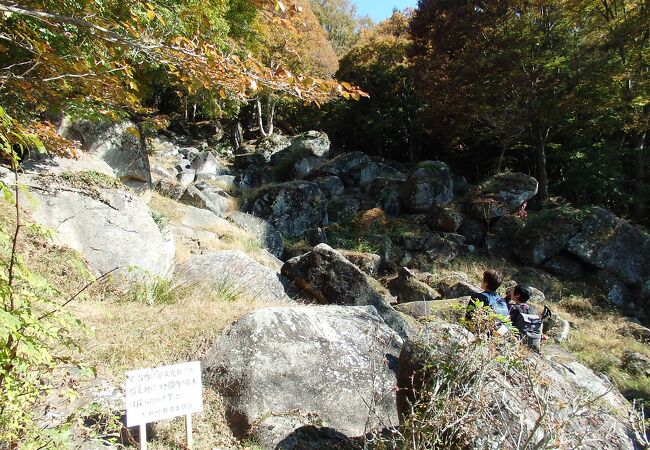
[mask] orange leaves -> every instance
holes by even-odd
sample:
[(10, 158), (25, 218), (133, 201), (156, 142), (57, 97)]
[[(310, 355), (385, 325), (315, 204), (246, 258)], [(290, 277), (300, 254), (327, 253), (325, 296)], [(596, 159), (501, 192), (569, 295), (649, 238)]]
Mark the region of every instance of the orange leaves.
[(77, 158), (80, 154), (80, 144), (76, 141), (70, 141), (57, 134), (56, 129), (50, 122), (43, 122), (37, 121), (28, 126), (26, 131), (34, 135), (38, 138), (48, 151), (61, 156)]
[[(153, 68), (152, 72), (161, 73), (167, 86), (171, 86), (181, 95), (193, 95), (203, 90), (215, 92), (222, 101), (234, 97), (256, 96), (263, 92), (272, 92), (278, 96), (293, 96), (307, 103), (319, 105), (336, 96), (357, 100), (367, 95), (348, 82), (339, 83), (329, 78), (334, 65), (321, 63), (332, 55), (322, 48), (321, 29), (307, 3), (296, 4), (293, 0), (252, 0), (274, 19), (267, 22), (286, 21), (291, 24), (308, 24), (299, 32), (291, 27), (270, 28), (269, 34), (277, 38), (266, 43), (277, 46), (264, 57), (238, 54), (226, 54), (202, 33), (172, 34), (183, 27), (165, 27), (164, 17), (170, 17), (169, 12), (153, 1), (123, 0), (123, 8), (126, 13), (119, 22), (94, 2), (88, 2), (81, 14), (72, 12), (57, 1), (47, 3), (53, 10), (23, 8), (23, 12), (15, 13), (11, 24), (0, 20), (0, 32), (10, 38), (3, 41), (1, 51), (22, 56), (14, 68), (0, 71), (0, 95), (10, 91), (13, 97), (33, 105), (33, 113), (71, 101), (90, 104), (98, 111), (127, 110), (138, 112), (147, 111), (141, 99), (152, 91), (143, 77), (143, 68)], [(47, 127), (38, 132), (48, 137)], [(33, 2), (42, 6), (45, 2)]]

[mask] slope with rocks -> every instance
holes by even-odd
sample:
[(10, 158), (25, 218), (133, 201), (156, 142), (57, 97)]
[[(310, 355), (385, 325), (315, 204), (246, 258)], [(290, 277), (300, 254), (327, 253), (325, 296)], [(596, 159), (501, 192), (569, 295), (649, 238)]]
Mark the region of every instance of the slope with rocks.
[[(525, 203), (536, 195), (537, 181), (524, 174), (500, 174), (467, 191), (455, 189), (452, 168), (439, 160), (421, 163), (415, 167), (395, 167), (359, 152), (334, 154), (325, 135), (318, 132), (248, 142), (230, 152), (221, 152), (206, 142), (168, 132), (148, 141), (114, 137), (130, 128), (109, 126), (101, 129), (77, 162), (50, 158), (36, 162), (19, 178), (36, 202), (24, 201), (33, 220), (54, 229), (54, 249), (73, 248), (97, 274), (119, 268), (120, 279), (94, 288), (71, 308), (96, 334), (82, 339), (82, 359), (97, 366), (102, 380), (115, 388), (111, 409), (118, 408), (123, 370), (196, 359), (202, 360), (206, 387), (206, 411), (196, 418), (197, 448), (236, 447), (251, 438), (265, 448), (361, 448), (373, 441), (408, 449), (406, 436), (432, 437), (417, 427), (414, 404), (431, 407), (438, 398), (460, 406), (477, 402), (488, 409), (457, 409), (437, 418), (437, 425), (492, 418), (492, 427), (456, 427), (459, 435), (474, 437), (471, 448), (514, 448), (551, 439), (564, 445), (585, 444), (587, 448), (640, 448), (642, 439), (631, 420), (631, 404), (617, 392), (617, 385), (628, 398), (650, 398), (645, 327), (633, 320), (646, 321), (650, 265), (645, 250), (650, 237), (600, 208), (585, 212), (562, 209), (525, 214)], [(482, 271), (490, 266), (504, 271), (508, 286), (518, 282), (535, 286), (534, 306), (548, 304), (557, 315), (541, 355), (532, 355), (506, 339), (497, 349), (456, 324), (470, 294), (477, 291)], [(470, 397), (453, 390), (434, 393), (426, 383), (414, 386), (405, 381), (419, 379), (423, 369), (458, 359), (461, 354), (472, 358), (470, 366), (448, 366), (473, 383), (470, 370), (502, 370), (504, 379), (484, 377)], [(129, 179), (120, 162), (121, 142), (139, 146), (137, 168), (146, 168), (154, 193), (120, 183)], [(157, 424), (152, 443), (157, 448), (178, 447), (182, 439), (178, 422)], [(84, 404), (102, 403), (95, 388), (82, 388)], [(522, 382), (522, 366), (536, 372), (537, 389)], [(526, 401), (511, 393), (532, 388)], [(580, 405), (563, 404), (565, 398), (583, 399)], [(68, 130), (94, 128), (89, 124), (68, 126)], [(599, 377), (598, 372), (608, 373), (612, 381)], [(568, 278), (585, 278), (587, 285)]]

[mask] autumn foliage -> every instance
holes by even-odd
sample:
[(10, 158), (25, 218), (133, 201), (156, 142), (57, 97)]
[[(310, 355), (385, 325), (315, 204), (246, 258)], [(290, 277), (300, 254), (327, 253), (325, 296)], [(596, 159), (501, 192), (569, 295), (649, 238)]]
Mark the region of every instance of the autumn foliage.
[(330, 78), (336, 67), (336, 58), (312, 11), (303, 5), (269, 1), (249, 2), (242, 0), (196, 2), (188, 0), (174, 2), (165, 0), (139, 1), (89, 1), (69, 2), (64, 0), (15, 2), (0, 0), (0, 102), (10, 115), (26, 123), (62, 109), (84, 108), (98, 114), (125, 113), (146, 116), (154, 112), (145, 104), (153, 84), (175, 91), (179, 97), (199, 96), (214, 103), (254, 97), (262, 90), (300, 98), (306, 103), (323, 103), (334, 96), (359, 97), (364, 93), (347, 83), (340, 83)]

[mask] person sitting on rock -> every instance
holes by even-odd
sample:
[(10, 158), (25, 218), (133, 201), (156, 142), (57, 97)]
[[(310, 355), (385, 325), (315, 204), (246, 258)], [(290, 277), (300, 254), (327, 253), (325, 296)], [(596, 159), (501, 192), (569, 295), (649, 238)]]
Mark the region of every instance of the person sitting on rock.
[(483, 291), (481, 295), (484, 296), (487, 301), (485, 304), (490, 306), (496, 314), (506, 317), (509, 315), (509, 309), (507, 303), (507, 301), (496, 293), (497, 289), (502, 285), (502, 275), (498, 271), (491, 269), (484, 272), (481, 287)]
[(534, 314), (534, 312), (530, 306), (527, 303), (531, 296), (530, 291), (526, 286), (521, 285), (517, 285), (513, 288), (508, 290), (505, 298), (509, 305), (509, 314), (513, 323), (513, 313), (518, 313), (520, 312), (513, 306), (518, 305), (520, 306), (520, 310), (527, 314)]
[[(509, 316), (509, 310), (507, 301), (496, 293), (497, 289), (501, 286), (502, 280), (502, 275), (498, 271), (491, 269), (484, 272), (481, 284), (482, 293), (478, 293), (471, 296), (473, 304), (481, 304), (484, 306), (489, 306), (493, 311), (496, 314), (506, 318)], [(472, 308), (468, 308), (468, 312), (466, 318), (470, 319), (472, 315), (471, 313)]]
[(519, 337), (528, 347), (537, 352), (540, 352), (540, 342), (546, 339), (542, 332), (543, 328), (543, 322), (532, 307), (530, 307), (527, 303), (531, 296), (530, 291), (526, 286), (518, 285), (511, 290), (507, 291), (506, 298), (509, 302), (510, 307), (509, 314), (511, 322), (519, 332)]

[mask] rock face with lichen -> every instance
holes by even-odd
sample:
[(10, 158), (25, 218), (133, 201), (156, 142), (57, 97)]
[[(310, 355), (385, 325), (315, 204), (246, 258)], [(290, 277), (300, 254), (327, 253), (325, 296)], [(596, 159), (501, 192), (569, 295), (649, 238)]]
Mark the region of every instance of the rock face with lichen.
[[(484, 365), (481, 374), (484, 378), (480, 388), (475, 379), (467, 380), (465, 387), (485, 403), (472, 414), (472, 426), (479, 432), (468, 447), (474, 449), (518, 448), (518, 439), (529, 436), (532, 442), (542, 442), (550, 431), (548, 425), (538, 428), (544, 412), (540, 407), (549, 409), (548, 414), (558, 418), (558, 426), (554, 437), (561, 448), (608, 449), (638, 449), (637, 444), (625, 411), (629, 411), (629, 404), (608, 381), (602, 379), (558, 346), (545, 345), (543, 355), (530, 355), (526, 364), (539, 380), (534, 395), (526, 376), (513, 367), (502, 371), (497, 370), (488, 372)], [(420, 332), (405, 343), (400, 354), (398, 378), (398, 409), (403, 420), (411, 415), (411, 405), (421, 399), (432, 371), (439, 367), (452, 379), (466, 376), (481, 365), (480, 361), (492, 357), (477, 348), (475, 337), (463, 327), (432, 318)], [(642, 363), (630, 356), (636, 368), (647, 367), (647, 359)], [(437, 386), (444, 396), (445, 385)]]
[(395, 396), (396, 364), (403, 340), (386, 324), (372, 307), (322, 306), (318, 307), (294, 307), (261, 309), (246, 316), (233, 325), (212, 349), (203, 362), (206, 383), (218, 388), (226, 402), (226, 412), (229, 423), (236, 437), (253, 436), (266, 448), (273, 448), (297, 428), (311, 424), (330, 427), (348, 436), (362, 435), (369, 429), (394, 426), (398, 424)]
[(88, 186), (84, 188), (71, 187), (56, 180), (36, 176), (27, 181), (32, 201), (31, 214), (35, 221), (54, 230), (54, 241), (62, 244), (67, 245), (83, 254), (98, 275), (118, 269), (122, 273), (132, 278), (141, 278), (149, 276), (169, 276), (172, 270), (175, 247), (171, 233), (157, 225), (144, 201), (138, 196), (117, 187)]
[(569, 240), (567, 247), (569, 252), (587, 263), (615, 274), (624, 282), (636, 286), (642, 286), (650, 277), (650, 237), (620, 218), (601, 208), (593, 208), (577, 234)]
[(410, 332), (410, 327), (406, 320), (390, 306), (390, 302), (386, 295), (378, 289), (378, 284), (340, 254), (325, 244), (320, 244), (311, 251), (288, 261), (282, 266), (282, 274), (292, 281), (307, 294), (319, 303), (324, 304), (333, 304), (353, 306), (373, 306), (381, 318), (402, 337), (406, 337)]
[(95, 122), (87, 120), (72, 121), (68, 118), (64, 118), (59, 128), (59, 133), (65, 137), (80, 142), (84, 150), (107, 163), (111, 167), (118, 178), (138, 192), (150, 191), (152, 182), (149, 161), (144, 138), (135, 123), (128, 121), (118, 123), (104, 122)]
[(250, 213), (266, 220), (285, 236), (290, 237), (300, 237), (308, 230), (320, 226), (325, 219), (327, 210), (327, 199), (316, 183), (305, 181), (295, 181), (270, 186), (259, 191), (254, 199), (250, 208)]
[(426, 213), (435, 205), (445, 205), (452, 201), (453, 197), (453, 177), (450, 168), (445, 163), (438, 161), (426, 161), (419, 163), (417, 168), (409, 174), (401, 189), (401, 200), (404, 207), (407, 211), (417, 213)]
[(535, 196), (538, 190), (538, 183), (536, 179), (527, 175), (520, 173), (503, 173), (490, 178), (482, 183), (475, 191), (469, 204), (469, 213), (478, 220), (495, 219), (511, 213), (515, 211), (523, 204)]

